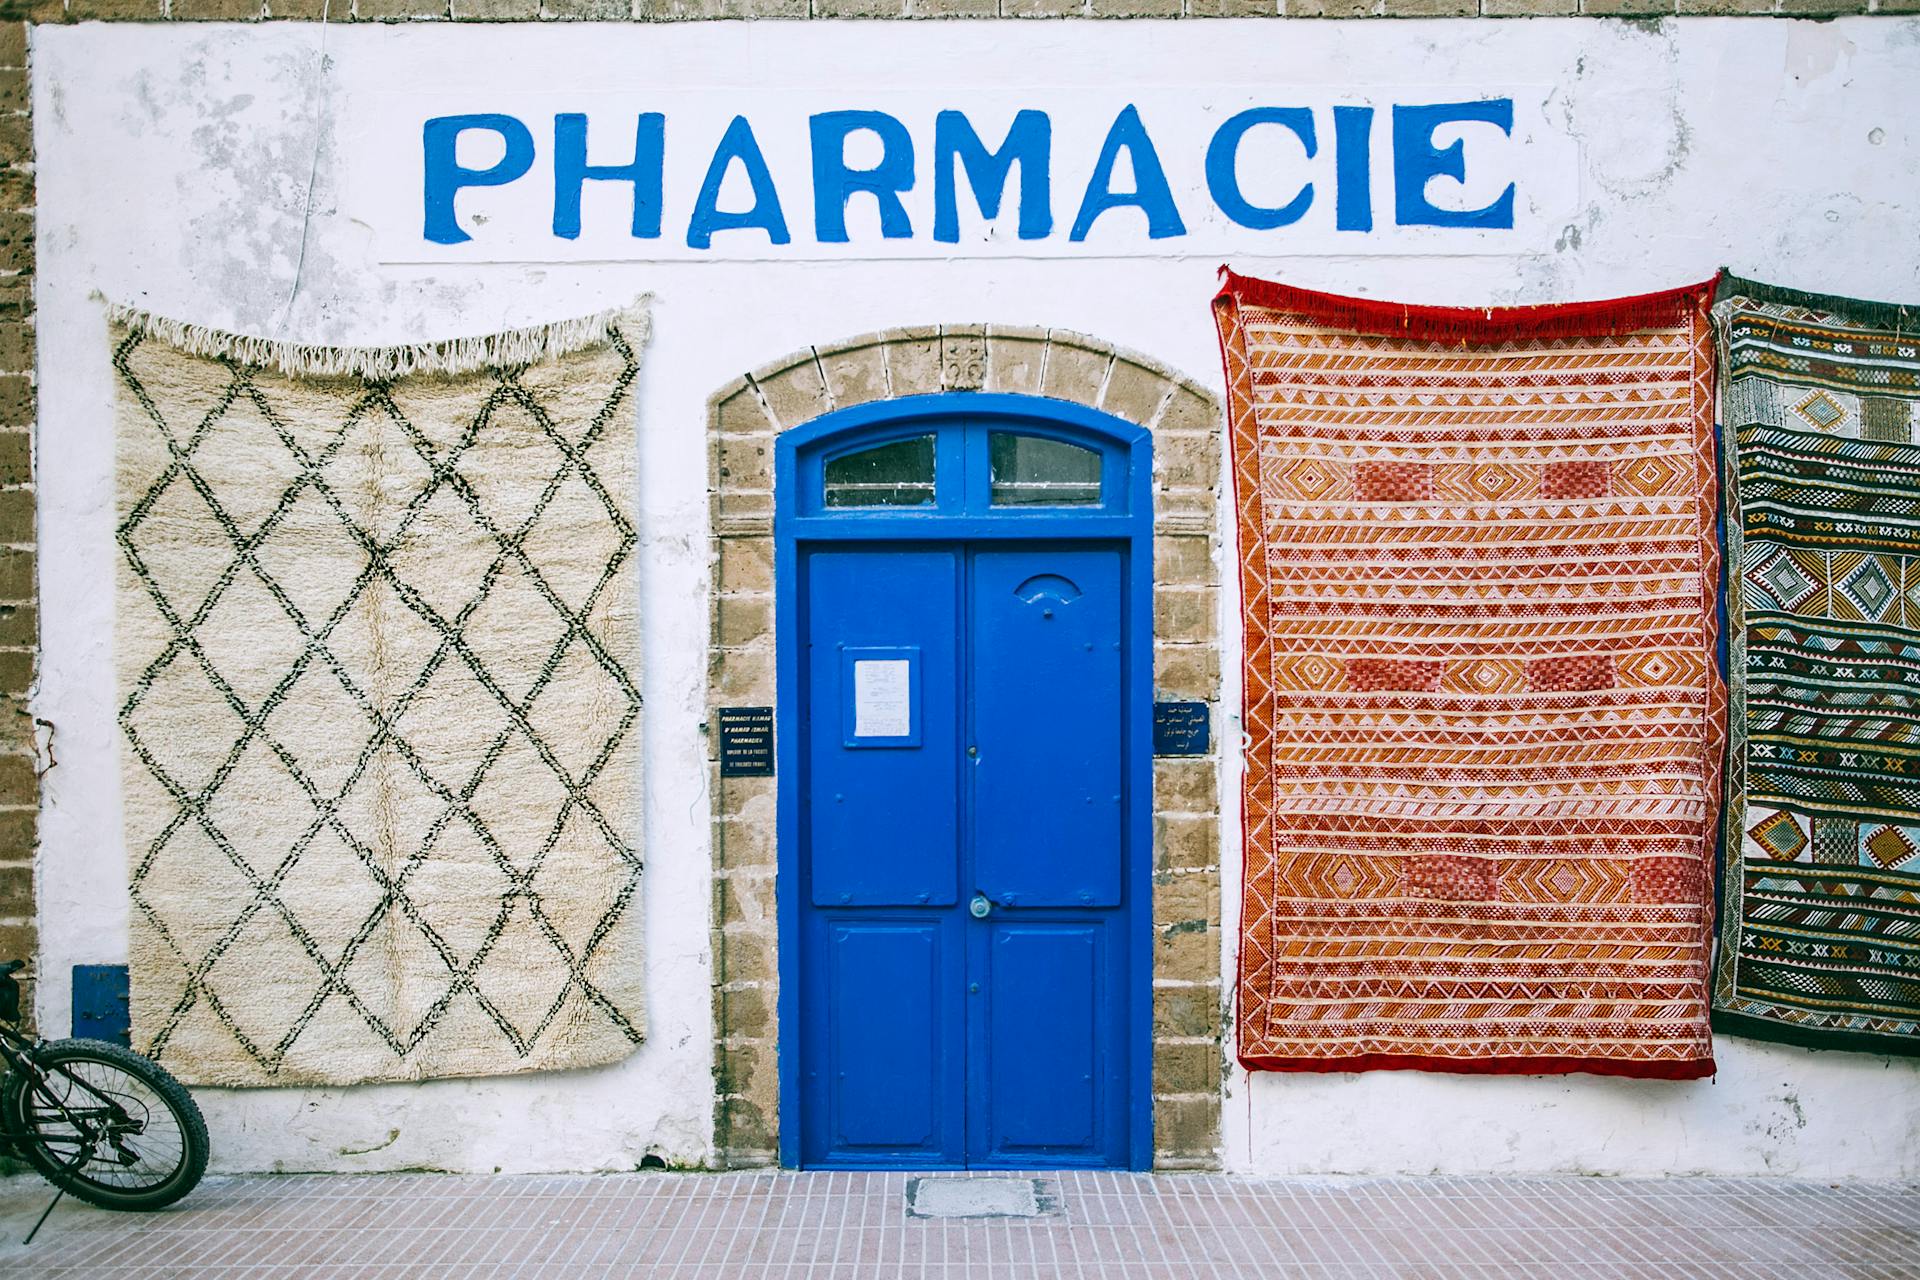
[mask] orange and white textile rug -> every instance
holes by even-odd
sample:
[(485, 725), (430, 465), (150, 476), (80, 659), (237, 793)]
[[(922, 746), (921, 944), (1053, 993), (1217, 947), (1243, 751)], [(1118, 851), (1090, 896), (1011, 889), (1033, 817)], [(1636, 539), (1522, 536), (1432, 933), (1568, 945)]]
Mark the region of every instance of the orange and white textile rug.
[(1229, 274), (1215, 304), (1227, 377), (1241, 557), (1247, 757), (1238, 1055), (1249, 1069), (1329, 1071), (1399, 1068), (1492, 1073), (1574, 1072), (1686, 1079), (1713, 1073), (1706, 990), (1724, 690), (1715, 665), (1717, 572), (1709, 285), (1607, 302), (1529, 308), (1437, 309), (1320, 294)]

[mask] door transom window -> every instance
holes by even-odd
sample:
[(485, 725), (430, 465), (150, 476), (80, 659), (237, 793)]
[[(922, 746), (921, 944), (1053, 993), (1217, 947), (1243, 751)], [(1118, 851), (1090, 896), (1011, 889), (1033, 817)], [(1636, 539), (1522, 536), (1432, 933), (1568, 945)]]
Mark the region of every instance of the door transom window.
[(956, 415), (846, 440), (844, 436), (802, 451), (797, 460), (800, 513), (837, 516), (924, 514), (1023, 517), (1069, 509), (1124, 514), (1127, 508), (1127, 450), (1116, 442), (1054, 422), (1025, 422), (999, 417), (978, 421)]

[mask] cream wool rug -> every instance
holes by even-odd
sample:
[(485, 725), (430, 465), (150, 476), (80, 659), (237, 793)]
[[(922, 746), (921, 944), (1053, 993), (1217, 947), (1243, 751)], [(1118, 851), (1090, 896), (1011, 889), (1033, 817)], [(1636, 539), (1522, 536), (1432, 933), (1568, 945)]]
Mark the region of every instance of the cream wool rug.
[(571, 1068), (619, 1060), (641, 1042), (638, 647), (633, 593), (634, 383), (647, 330), (644, 314), (614, 314), (430, 347), (297, 348), (113, 309), (117, 386), (117, 654), (132, 914), (130, 957), (134, 1043), (189, 1083), (349, 1083)]

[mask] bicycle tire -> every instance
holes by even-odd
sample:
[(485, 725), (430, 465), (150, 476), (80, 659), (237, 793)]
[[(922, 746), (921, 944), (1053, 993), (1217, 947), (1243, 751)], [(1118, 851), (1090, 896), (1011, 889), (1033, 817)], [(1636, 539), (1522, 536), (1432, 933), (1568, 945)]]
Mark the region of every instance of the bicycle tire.
[[(68, 1089), (68, 1097), (88, 1097), (74, 1083), (77, 1078), (114, 1095), (143, 1125), (134, 1137), (147, 1137), (155, 1116), (162, 1111), (178, 1133), (179, 1148), (150, 1179), (130, 1172), (128, 1164), (75, 1150), (70, 1156), (48, 1144), (56, 1128), (72, 1126), (41, 1097), (37, 1097), (20, 1071), (9, 1073), (0, 1097), (8, 1128), (20, 1135), (15, 1145), (43, 1177), (72, 1196), (102, 1208), (137, 1211), (160, 1209), (188, 1194), (201, 1180), (209, 1156), (209, 1141), (203, 1117), (188, 1091), (158, 1064), (118, 1044), (90, 1039), (68, 1039), (37, 1044), (30, 1057), (49, 1074), (51, 1087)], [(138, 1150), (130, 1139), (123, 1138), (118, 1150)]]

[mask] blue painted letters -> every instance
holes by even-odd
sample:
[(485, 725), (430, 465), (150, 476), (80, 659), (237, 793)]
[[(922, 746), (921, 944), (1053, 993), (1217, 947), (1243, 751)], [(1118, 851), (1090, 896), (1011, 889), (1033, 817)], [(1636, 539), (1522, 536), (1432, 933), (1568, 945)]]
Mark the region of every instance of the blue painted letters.
[(1435, 129), (1446, 123), (1489, 122), (1511, 135), (1513, 110), (1511, 99), (1502, 98), (1471, 102), (1393, 107), (1393, 134), (1396, 222), (1400, 225), (1512, 229), (1516, 186), (1510, 182), (1501, 196), (1490, 204), (1474, 210), (1445, 210), (1432, 205), (1426, 197), (1426, 186), (1434, 177), (1447, 176), (1464, 183), (1466, 168), (1463, 143), (1457, 139), (1445, 148), (1436, 148), (1431, 140)]
[(1206, 179), (1215, 203), (1236, 223), (1254, 229), (1271, 229), (1297, 222), (1306, 212), (1315, 196), (1312, 183), (1307, 181), (1287, 204), (1274, 208), (1256, 206), (1246, 200), (1238, 183), (1237, 162), (1239, 145), (1246, 132), (1258, 124), (1274, 124), (1291, 130), (1299, 139), (1309, 160), (1316, 155), (1317, 142), (1312, 112), (1308, 108), (1268, 107), (1246, 110), (1229, 119), (1215, 134), (1206, 156)]
[[(735, 116), (721, 139), (708, 168), (689, 221), (687, 244), (695, 249), (709, 249), (715, 231), (760, 227), (775, 246), (789, 243), (791, 238), (767, 164), (745, 116)], [(717, 206), (720, 189), (729, 168), (738, 160), (752, 187), (754, 205), (745, 212), (720, 211)]]
[[(845, 221), (846, 207), (854, 192), (870, 192), (878, 202), (883, 239), (911, 238), (913, 229), (899, 194), (911, 189), (914, 183), (913, 143), (904, 125), (891, 115), (876, 111), (841, 111), (814, 115), (810, 118), (816, 237), (822, 243), (844, 243), (849, 239)], [(870, 169), (849, 169), (844, 153), (849, 134), (867, 130), (879, 136), (883, 149), (880, 162)]]
[[(813, 244), (924, 238), (929, 234), (942, 246), (960, 243), (963, 201), (1003, 237), (1010, 220), (1020, 242), (1049, 241), (1057, 234), (1053, 206), (1054, 165), (1088, 178), (1065, 239), (1085, 243), (1099, 218), (1116, 209), (1138, 209), (1142, 219), (1118, 218), (1098, 243), (1140, 248), (1141, 220), (1150, 242), (1189, 235), (1180, 202), (1199, 220), (1198, 232), (1218, 239), (1230, 226), (1263, 233), (1308, 224), (1292, 234), (1376, 233), (1373, 168), (1376, 114), (1392, 112), (1380, 146), (1392, 148), (1393, 226), (1507, 230), (1515, 228), (1517, 184), (1510, 180), (1492, 202), (1470, 209), (1446, 208), (1429, 198), (1429, 185), (1442, 178), (1466, 186), (1470, 158), (1474, 163), (1473, 191), (1497, 190), (1484, 171), (1517, 151), (1480, 133), (1469, 154), (1462, 126), (1491, 126), (1514, 137), (1514, 99), (1495, 97), (1447, 103), (1312, 106), (1260, 104), (1239, 109), (1212, 131), (1202, 155), (1168, 151), (1178, 194), (1138, 105), (1129, 103), (1113, 117), (1095, 156), (1087, 133), (1041, 109), (1017, 109), (1003, 136), (954, 107), (924, 114), (844, 109), (764, 123), (763, 137), (811, 152), (804, 172), (797, 157), (778, 156), (789, 183), (812, 178)], [(691, 249), (711, 250), (716, 232), (758, 229), (774, 247), (794, 241), (766, 155), (748, 117), (735, 114), (710, 152), (685, 146), (686, 133), (705, 130), (683, 121), (667, 173), (669, 112), (609, 112), (596, 126), (585, 111), (555, 113), (550, 169), (538, 151), (530, 125), (512, 114), (479, 113), (428, 118), (421, 131), (422, 229), (427, 243), (449, 246), (471, 242), (482, 222), (494, 238), (524, 236), (550, 181), (551, 235), (562, 242), (617, 235), (617, 224), (583, 227), (586, 183), (624, 183), (631, 191), (630, 239), (658, 242), (669, 219)], [(1207, 112), (1162, 102), (1154, 118), (1170, 145), (1195, 146), (1194, 123), (1212, 124)], [(494, 199), (463, 228), (455, 207), (461, 190), (518, 183), (520, 199)], [(488, 165), (462, 164), (459, 147), (470, 133), (500, 140), (501, 155)], [(860, 194), (872, 196), (879, 219), (850, 232), (847, 209)], [(931, 190), (918, 184), (916, 148), (932, 157)], [(597, 133), (608, 163), (588, 163), (590, 126)], [(633, 122), (631, 160), (622, 146), (629, 113)], [(1333, 208), (1314, 203), (1331, 188)]]
[[(526, 174), (533, 164), (534, 146), (530, 130), (514, 116), (500, 114), (477, 114), (431, 118), (423, 125), (424, 209), (424, 236), (437, 244), (456, 244), (472, 239), (457, 223), (454, 205), (455, 194), (464, 187), (505, 185)], [(501, 136), (506, 150), (499, 161), (486, 169), (470, 169), (460, 165), (455, 155), (459, 136), (467, 130), (490, 130)]]
[(1337, 106), (1333, 108), (1337, 157), (1336, 180), (1336, 230), (1370, 232), (1373, 226), (1371, 174), (1371, 138), (1374, 110), (1370, 107)]
[[(1116, 118), (1107, 135), (1069, 236), (1075, 242), (1084, 240), (1094, 220), (1108, 209), (1131, 206), (1141, 208), (1147, 215), (1149, 239), (1159, 239), (1186, 234), (1186, 228), (1180, 216), (1156, 150), (1135, 106), (1129, 103)], [(1122, 146), (1128, 151), (1134, 176), (1135, 189), (1129, 193), (1112, 191), (1113, 172)]]
[(1051, 121), (1044, 112), (1023, 109), (1016, 116), (999, 151), (989, 152), (965, 114), (947, 109), (936, 116), (934, 142), (935, 213), (933, 235), (936, 242), (955, 243), (959, 238), (955, 165), (963, 167), (984, 217), (998, 218), (1012, 168), (1017, 162), (1022, 170), (1018, 211), (1018, 235), (1023, 241), (1048, 237), (1053, 227), (1050, 178)]
[(657, 238), (661, 233), (661, 194), (664, 151), (664, 115), (657, 113), (640, 114), (636, 122), (633, 162), (627, 165), (588, 165), (587, 160), (587, 116), (571, 113), (555, 115), (554, 188), (552, 230), (556, 236), (573, 240), (581, 234), (581, 193), (586, 180), (625, 181), (632, 185), (631, 236), (638, 238)]

